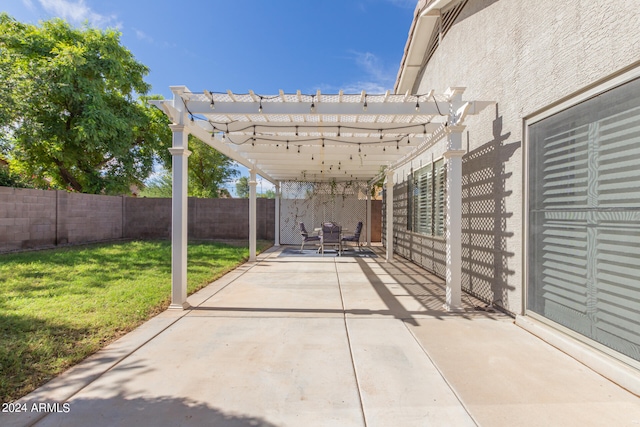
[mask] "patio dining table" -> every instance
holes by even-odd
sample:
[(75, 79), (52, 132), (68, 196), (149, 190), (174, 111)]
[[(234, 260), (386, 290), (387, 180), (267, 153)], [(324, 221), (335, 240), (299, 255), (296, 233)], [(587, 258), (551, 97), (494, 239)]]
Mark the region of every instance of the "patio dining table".
[(326, 242), (324, 238), (323, 227), (314, 228), (314, 232), (321, 236), (321, 245), (319, 249), (324, 254), (324, 246), (326, 243), (333, 245), (338, 245), (338, 255), (342, 255), (342, 240), (344, 233), (349, 231), (348, 229), (343, 227), (336, 223), (331, 223), (333, 228), (338, 227), (338, 236), (336, 240), (332, 239), (328, 242)]

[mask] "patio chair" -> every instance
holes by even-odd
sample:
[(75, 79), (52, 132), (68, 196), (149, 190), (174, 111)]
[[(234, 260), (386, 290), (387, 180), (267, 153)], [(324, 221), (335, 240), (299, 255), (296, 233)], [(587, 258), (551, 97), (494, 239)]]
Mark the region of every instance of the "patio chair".
[(319, 242), (316, 244), (321, 244), (321, 236), (317, 235), (310, 235), (306, 229), (304, 224), (305, 223), (301, 222), (299, 223), (300, 227), (300, 231), (302, 236), (302, 243), (300, 251), (302, 253), (305, 243), (310, 242)]
[(341, 241), (346, 243), (347, 242), (354, 242), (358, 250), (361, 251), (361, 248), (359, 240), (363, 225), (362, 221), (361, 221), (359, 222), (358, 222), (356, 227), (355, 232), (353, 235), (349, 235), (342, 237)]
[(341, 239), (341, 226), (334, 223), (328, 222), (330, 223), (323, 223), (322, 227), (321, 246), (321, 251), (323, 255), (324, 253), (325, 245), (334, 245), (338, 247), (338, 255), (340, 255), (342, 250)]

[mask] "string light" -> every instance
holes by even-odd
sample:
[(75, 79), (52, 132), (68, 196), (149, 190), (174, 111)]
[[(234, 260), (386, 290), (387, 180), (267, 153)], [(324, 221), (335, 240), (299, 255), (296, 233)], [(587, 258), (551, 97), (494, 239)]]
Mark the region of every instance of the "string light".
[(367, 100), (367, 94), (365, 94), (364, 98), (363, 111), (365, 111), (366, 112), (368, 107)]
[(286, 144), (286, 149), (289, 150), (289, 142), (287, 139)]
[(253, 129), (253, 135), (255, 138), (256, 134), (256, 127), (254, 124)]
[(338, 126), (337, 138), (338, 137), (342, 136), (341, 135), (341, 126)]
[(310, 109), (311, 113), (315, 113), (315, 96), (312, 96), (312, 103), (310, 107)]
[(419, 101), (419, 96), (417, 96), (416, 104), (415, 109), (416, 112), (419, 112), (420, 108)]
[(358, 148), (359, 146), (358, 150), (359, 154), (361, 151), (361, 145), (362, 144), (358, 143)]
[(262, 101), (262, 97), (260, 97), (259, 107), (258, 111), (261, 115), (263, 112)]
[(296, 128), (295, 136), (298, 137), (298, 126), (294, 127)]
[(215, 108), (215, 101), (214, 103), (213, 92), (211, 95), (211, 100), (210, 107), (213, 111)]
[(322, 148), (324, 148), (325, 147), (324, 138), (322, 138)]
[(382, 129), (379, 129), (379, 134), (380, 132), (379, 139), (382, 140), (383, 138)]

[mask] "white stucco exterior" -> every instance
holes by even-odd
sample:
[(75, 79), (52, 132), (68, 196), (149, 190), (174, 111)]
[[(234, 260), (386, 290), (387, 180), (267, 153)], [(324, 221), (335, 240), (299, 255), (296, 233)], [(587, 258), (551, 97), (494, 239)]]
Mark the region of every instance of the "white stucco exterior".
[[(404, 83), (412, 93), (425, 93), (431, 90), (441, 91), (450, 86), (466, 87), (465, 98), (496, 101), (496, 106), (466, 120), (462, 146), (468, 151), (463, 172), (468, 179), (486, 182), (477, 186), (478, 191), (488, 191), (483, 203), (488, 206), (474, 208), (473, 200), (467, 207), (476, 212), (462, 212), (468, 222), (474, 214), (493, 214), (492, 224), (468, 226), (472, 233), (488, 227), (488, 231), (501, 234), (483, 246), (500, 253), (495, 260), (487, 259), (499, 280), (502, 295), (480, 290), (513, 314), (522, 314), (524, 310), (523, 265), (523, 119), (638, 63), (640, 59), (640, 15), (637, 0), (556, 2), (552, 0), (525, 2), (517, 0), (469, 0), (441, 40), (434, 53), (411, 87)], [(442, 157), (447, 147), (442, 142), (413, 161), (396, 170), (396, 182), (403, 182), (411, 170)], [(427, 7), (435, 2), (421, 2), (418, 7)], [(474, 173), (481, 173), (484, 168), (483, 177), (473, 178)], [(471, 156), (474, 166), (468, 167)], [(463, 245), (465, 240), (463, 218)], [(425, 237), (414, 236), (417, 241)], [(449, 8), (461, 2), (453, 2)], [(483, 194), (473, 196), (482, 199)], [(463, 180), (463, 186), (470, 183)], [(477, 245), (467, 242), (472, 247)]]

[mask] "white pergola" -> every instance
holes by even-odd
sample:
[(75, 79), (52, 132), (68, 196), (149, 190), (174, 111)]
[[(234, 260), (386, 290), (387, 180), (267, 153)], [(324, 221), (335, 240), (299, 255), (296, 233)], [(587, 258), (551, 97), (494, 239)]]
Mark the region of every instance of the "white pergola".
[[(368, 94), (364, 91), (357, 94), (326, 94), (281, 93), (268, 96), (254, 93), (238, 94), (230, 92), (191, 92), (186, 86), (172, 86), (173, 100), (150, 101), (166, 113), (172, 122), (172, 170), (173, 184), (172, 207), (172, 308), (187, 309), (187, 207), (188, 135), (191, 134), (250, 170), (249, 235), (250, 263), (256, 260), (256, 174), (275, 184), (278, 199), (280, 182), (291, 181), (325, 182), (364, 181), (371, 185), (386, 176), (386, 200), (393, 200), (394, 170), (418, 156), (439, 141), (446, 140), (447, 175), (446, 224), (446, 308), (453, 311), (461, 308), (461, 196), (462, 156), (466, 153), (461, 144), (465, 116), (478, 113), (493, 102), (462, 100), (464, 88), (450, 88), (443, 94)], [(386, 260), (393, 259), (393, 203), (386, 203)], [(276, 200), (276, 245), (279, 240), (279, 204)]]

